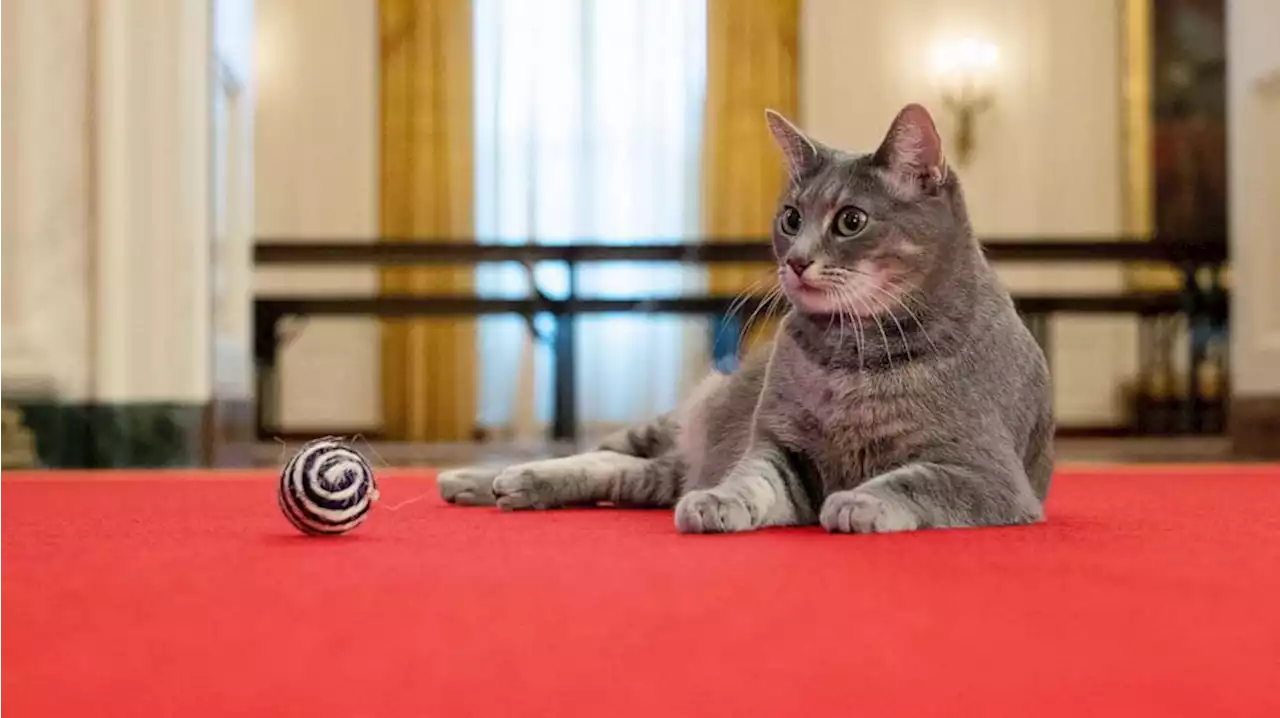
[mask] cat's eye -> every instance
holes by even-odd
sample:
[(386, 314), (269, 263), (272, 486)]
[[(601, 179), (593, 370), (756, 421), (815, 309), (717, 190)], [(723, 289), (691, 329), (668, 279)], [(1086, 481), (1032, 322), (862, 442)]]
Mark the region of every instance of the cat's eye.
[(802, 225), (802, 218), (800, 212), (795, 207), (789, 206), (785, 206), (779, 216), (778, 221), (779, 230), (785, 235), (794, 236), (798, 234)]
[(868, 218), (865, 212), (855, 207), (846, 207), (839, 211), (833, 223), (833, 229), (835, 234), (842, 237), (852, 237), (864, 230), (868, 222)]

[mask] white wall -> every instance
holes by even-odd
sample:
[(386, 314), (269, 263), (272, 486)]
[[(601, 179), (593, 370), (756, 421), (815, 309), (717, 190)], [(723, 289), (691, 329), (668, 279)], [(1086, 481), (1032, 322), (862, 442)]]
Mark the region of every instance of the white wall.
[[(914, 100), (931, 108), (947, 142), (953, 126), (930, 76), (931, 51), (936, 41), (968, 35), (986, 38), (1001, 49), (994, 106), (978, 119), (976, 152), (968, 165), (956, 167), (963, 180), (975, 229), (981, 237), (1122, 235), (1123, 187), (1121, 13), (1114, 0), (1020, 0), (974, 0), (962, 3), (946, 0), (804, 0), (801, 30), (801, 123), (826, 143), (850, 150), (873, 150), (899, 107)], [(1136, 354), (1136, 323), (1125, 319), (1070, 317), (1056, 321), (1052, 338), (1058, 416), (1063, 423), (1108, 423), (1119, 417), (1116, 382), (1133, 373)], [(1076, 267), (1045, 271), (1037, 268), (1001, 266), (1002, 276), (1016, 292), (1113, 291), (1121, 289), (1124, 277), (1118, 268)]]
[(970, 165), (957, 167), (965, 181), (976, 230), (985, 235), (1062, 232), (1080, 234), (1117, 232), (1121, 221), (1120, 15), (1114, 0), (1043, 0), (950, 2), (946, 0), (805, 0), (802, 28), (802, 114), (808, 130), (833, 144), (851, 149), (874, 149), (896, 111), (906, 102), (919, 101), (932, 109), (946, 140), (953, 124), (940, 102), (929, 71), (934, 42), (950, 37), (973, 35), (987, 38), (999, 47), (1001, 55), (995, 82), (995, 106), (978, 120), (977, 149)]
[[(0, 239), (0, 267), (0, 271), (6, 271), (0, 281), (0, 327), (14, 328), (20, 316), (18, 309), (19, 293), (18, 284), (14, 282), (12, 267), (18, 266), (18, 154), (19, 140), (17, 132), (0, 133)], [(2, 3), (0, 7), (0, 116), (11, 118), (18, 115), (18, 79), (20, 75), (18, 37), (19, 7), (18, 3)], [(6, 333), (0, 340), (0, 352), (10, 348), (15, 339)]]
[[(379, 98), (378, 11), (376, 0), (256, 0), (257, 81), (255, 181), (255, 230), (260, 238), (282, 238), (352, 240), (375, 237), (379, 232), (378, 199)], [(314, 319), (307, 322), (283, 352), (280, 421), (285, 428), (377, 426), (380, 420), (379, 342), (376, 322), (362, 319)], [(377, 291), (377, 272), (369, 269), (288, 269), (258, 269), (256, 282), (259, 293), (371, 294)]]
[(1228, 0), (1228, 91), (1231, 248), (1233, 272), (1232, 337), (1232, 379), (1236, 396), (1280, 396), (1280, 286), (1275, 279), (1280, 272), (1280, 181), (1274, 169), (1280, 165), (1280, 46), (1277, 42), (1280, 25), (1280, 4), (1272, 0)]

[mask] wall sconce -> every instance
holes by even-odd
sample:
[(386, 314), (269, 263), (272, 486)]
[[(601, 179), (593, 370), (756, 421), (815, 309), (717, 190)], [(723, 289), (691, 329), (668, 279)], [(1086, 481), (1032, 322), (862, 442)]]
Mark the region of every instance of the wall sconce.
[(967, 38), (939, 44), (934, 52), (934, 70), (941, 89), (943, 102), (955, 117), (954, 157), (961, 164), (965, 164), (972, 154), (975, 144), (975, 122), (977, 115), (989, 108), (993, 101), (992, 81), (999, 54), (998, 48), (990, 42)]

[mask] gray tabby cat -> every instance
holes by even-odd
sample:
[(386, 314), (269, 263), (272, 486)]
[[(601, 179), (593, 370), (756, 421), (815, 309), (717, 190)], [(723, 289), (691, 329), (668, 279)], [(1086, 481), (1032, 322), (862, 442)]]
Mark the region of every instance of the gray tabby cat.
[(779, 114), (767, 112), (768, 126), (786, 157), (791, 180), (782, 197), (772, 234), (780, 281), (792, 306), (769, 349), (747, 357), (738, 372), (710, 376), (684, 405), (650, 423), (608, 437), (596, 452), (496, 469), (466, 469), (444, 473), (438, 482), (444, 499), (462, 505), (495, 504), (507, 510), (600, 504), (675, 508), (675, 527), (689, 533), (746, 531), (771, 526), (819, 524), (831, 532), (888, 532), (926, 528), (1022, 524), (1041, 521), (1052, 470), (1052, 421), (1047, 363), (972, 235), (959, 180), (947, 167), (936, 128), (925, 108), (910, 104), (899, 113), (879, 149), (871, 154), (849, 155), (812, 141)]

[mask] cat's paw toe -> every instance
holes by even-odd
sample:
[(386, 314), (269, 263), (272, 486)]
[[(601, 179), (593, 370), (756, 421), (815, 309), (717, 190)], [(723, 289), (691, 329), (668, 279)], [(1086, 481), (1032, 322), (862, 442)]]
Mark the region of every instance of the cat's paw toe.
[(466, 468), (443, 472), (439, 475), (437, 482), (440, 495), (446, 502), (463, 506), (492, 506), (496, 502), (492, 490), (492, 485), (495, 477), (501, 472), (497, 468)]
[(738, 496), (705, 490), (691, 491), (681, 498), (676, 507), (675, 514), (676, 528), (683, 533), (718, 533), (748, 531), (759, 527), (759, 518), (753, 505)]
[(534, 470), (517, 466), (505, 470), (494, 479), (491, 492), (496, 499), (496, 505), (503, 510), (546, 509), (551, 507), (550, 496), (554, 493), (549, 483), (544, 479), (540, 478)]
[(895, 501), (858, 489), (831, 494), (824, 503), (820, 513), (820, 523), (827, 531), (837, 533), (883, 533), (915, 530), (920, 528), (920, 520), (913, 510)]

